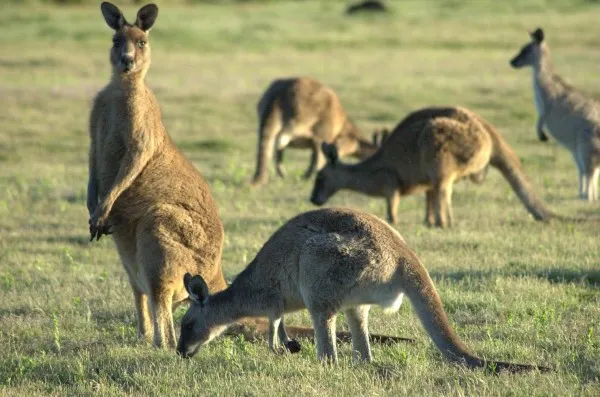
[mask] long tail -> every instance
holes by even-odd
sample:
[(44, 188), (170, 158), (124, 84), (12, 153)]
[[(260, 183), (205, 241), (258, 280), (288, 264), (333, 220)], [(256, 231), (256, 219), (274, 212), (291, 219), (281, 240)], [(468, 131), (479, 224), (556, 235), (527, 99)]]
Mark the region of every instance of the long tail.
[(484, 360), (471, 353), (454, 332), (443, 308), (441, 300), (433, 283), (426, 269), (415, 256), (411, 261), (413, 266), (410, 272), (405, 272), (403, 283), (405, 287), (405, 291), (417, 313), (424, 327), (440, 351), (448, 360), (474, 368), (484, 368), (494, 371), (501, 371), (518, 372), (534, 370), (549, 371), (547, 367), (533, 365)]
[(520, 160), (514, 152), (504, 141), (498, 132), (488, 123), (483, 120), (481, 120), (490, 134), (493, 141), (493, 151), (490, 164), (499, 170), (509, 183), (514, 191), (531, 215), (538, 221), (549, 221), (552, 217), (556, 217), (536, 195), (528, 179), (523, 170)]
[(261, 99), (258, 105), (257, 111), (259, 120), (256, 169), (252, 181), (252, 185), (258, 185), (266, 183), (268, 179), (268, 165), (272, 161), (277, 131), (274, 124), (281, 122), (278, 119), (280, 116), (276, 101), (271, 98), (267, 91)]
[[(229, 328), (224, 334), (232, 336), (243, 335), (244, 339), (252, 342), (260, 340), (264, 340), (267, 334), (269, 326), (268, 322), (262, 318), (248, 318), (240, 321)], [(308, 327), (286, 326), (286, 330), (289, 336), (294, 339), (300, 338), (307, 339), (314, 343), (314, 330)], [(370, 342), (387, 345), (402, 342), (415, 342), (414, 339), (408, 338), (385, 335), (374, 334), (370, 336)], [(351, 334), (348, 332), (337, 332), (337, 338), (339, 342), (351, 342)]]

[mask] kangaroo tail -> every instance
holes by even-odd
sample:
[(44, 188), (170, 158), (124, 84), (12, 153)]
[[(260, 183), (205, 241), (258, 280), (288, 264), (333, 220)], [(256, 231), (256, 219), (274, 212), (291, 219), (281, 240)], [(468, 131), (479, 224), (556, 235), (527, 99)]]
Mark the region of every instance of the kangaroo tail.
[(499, 371), (503, 370), (511, 372), (518, 372), (534, 370), (547, 371), (549, 368), (534, 365), (509, 363), (505, 362), (484, 360), (471, 353), (454, 332), (443, 308), (441, 300), (427, 271), (415, 255), (410, 262), (413, 266), (410, 272), (404, 272), (404, 289), (424, 327), (440, 351), (448, 360), (474, 368), (484, 368)]
[[(229, 327), (225, 334), (230, 336), (243, 335), (246, 340), (253, 342), (264, 339), (267, 334), (269, 326), (268, 322), (262, 318), (246, 318)], [(307, 339), (314, 343), (314, 330), (309, 327), (286, 326), (286, 330), (289, 336), (294, 339), (300, 338)], [(415, 340), (410, 338), (374, 334), (369, 336), (372, 343), (375, 343), (387, 345), (402, 342), (415, 342)], [(337, 332), (337, 339), (341, 342), (351, 342), (351, 334), (348, 332)]]
[(266, 183), (268, 176), (268, 166), (273, 157), (276, 136), (278, 132), (277, 129), (277, 124), (281, 122), (277, 101), (270, 97), (267, 92), (262, 97), (258, 105), (257, 110), (259, 121), (258, 133), (257, 154), (256, 170), (252, 180), (252, 185), (258, 185)]
[(520, 161), (518, 157), (502, 138), (495, 128), (484, 120), (480, 120), (490, 134), (493, 142), (493, 152), (489, 163), (500, 171), (531, 215), (538, 221), (548, 221), (555, 216), (536, 195), (533, 188), (524, 172)]

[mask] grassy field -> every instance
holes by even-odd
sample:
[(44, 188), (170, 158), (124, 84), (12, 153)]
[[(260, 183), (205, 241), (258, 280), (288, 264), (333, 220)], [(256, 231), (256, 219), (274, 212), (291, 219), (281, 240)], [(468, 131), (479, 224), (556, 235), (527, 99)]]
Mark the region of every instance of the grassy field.
[[(398, 229), (430, 269), (455, 330), (471, 349), (484, 357), (555, 366), (556, 373), (495, 376), (447, 364), (426, 335), (408, 303), (390, 317), (375, 309), (371, 321), (371, 331), (415, 337), (418, 343), (374, 347), (374, 364), (352, 366), (349, 345), (340, 346), (341, 363), (333, 369), (318, 364), (314, 347), (306, 342), (300, 355), (274, 356), (265, 343), (252, 344), (238, 338), (221, 338), (190, 361), (179, 360), (172, 351), (159, 351), (136, 340), (133, 298), (111, 239), (89, 244), (85, 198), (88, 142), (87, 119), (92, 97), (108, 80), (111, 34), (96, 5), (65, 8), (9, 6), (0, 15), (3, 36), (0, 47), (0, 395), (75, 394), (270, 395), (600, 395), (600, 242), (597, 224), (534, 223), (500, 174), (493, 170), (481, 187), (464, 181), (455, 187), (454, 210), (459, 225), (451, 230), (428, 229), (423, 225), (424, 197), (409, 197), (401, 202)], [(279, 76), (310, 75), (335, 88), (348, 112), (365, 133), (382, 126), (392, 127), (409, 111), (432, 104), (462, 104), (477, 111), (498, 127), (520, 156), (536, 189), (554, 211), (568, 215), (598, 214), (600, 207), (577, 200), (577, 172), (569, 154), (554, 142), (545, 145), (536, 140), (530, 71), (513, 71), (507, 63), (527, 39), (527, 29), (544, 26), (557, 68), (571, 83), (600, 98), (600, 43), (598, 27), (600, 8), (592, 2), (522, 1), (396, 1), (389, 16), (347, 18), (343, 13), (345, 2), (325, 1), (245, 3), (241, 5), (163, 6), (152, 34), (153, 64), (147, 78), (161, 104), (165, 123), (176, 143), (209, 180), (225, 226), (224, 271), (230, 279), (241, 270), (278, 226), (297, 213), (313, 208), (307, 200), (313, 183), (299, 177), (308, 163), (308, 152), (288, 151), (286, 163), (290, 175), (255, 191), (247, 186), (254, 167), (256, 132), (255, 104), (270, 81)], [(329, 204), (363, 209), (385, 217), (384, 201), (341, 191)], [(289, 317), (288, 324), (310, 324), (305, 312)], [(133, 19), (136, 8), (126, 7), (126, 15)]]

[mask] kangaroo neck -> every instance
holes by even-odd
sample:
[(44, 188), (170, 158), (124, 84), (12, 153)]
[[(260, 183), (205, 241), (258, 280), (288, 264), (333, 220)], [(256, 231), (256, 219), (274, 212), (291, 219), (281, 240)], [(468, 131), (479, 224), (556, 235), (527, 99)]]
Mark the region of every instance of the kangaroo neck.
[(253, 262), (237, 277), (229, 287), (222, 291), (211, 296), (209, 300), (209, 304), (212, 309), (208, 311), (214, 316), (212, 320), (215, 325), (226, 325), (246, 317), (259, 317), (267, 314), (270, 308), (268, 305), (269, 300), (272, 296), (272, 288), (264, 288), (263, 284), (255, 281), (252, 275), (254, 268)]
[(148, 89), (145, 80), (146, 72), (144, 71), (135, 72), (128, 74), (124, 74), (117, 71), (113, 70), (111, 81), (111, 84), (122, 92), (127, 99), (132, 99), (146, 96)]
[(210, 315), (210, 322), (215, 325), (227, 325), (247, 316), (246, 311), (244, 306), (246, 302), (241, 297), (234, 286), (232, 285), (224, 290), (210, 296), (207, 304), (208, 306), (208, 312)]
[(364, 161), (357, 164), (338, 164), (337, 167), (340, 167), (338, 177), (343, 189), (374, 195), (378, 195), (382, 190), (382, 188), (385, 183), (382, 179), (383, 173), (381, 168), (373, 166), (370, 161)]
[(533, 71), (532, 73), (533, 81), (534, 99), (537, 111), (539, 115), (545, 114), (551, 96), (554, 91), (556, 91), (555, 86), (556, 84), (554, 80), (554, 69), (550, 55), (545, 51), (543, 51), (539, 59), (533, 66)]

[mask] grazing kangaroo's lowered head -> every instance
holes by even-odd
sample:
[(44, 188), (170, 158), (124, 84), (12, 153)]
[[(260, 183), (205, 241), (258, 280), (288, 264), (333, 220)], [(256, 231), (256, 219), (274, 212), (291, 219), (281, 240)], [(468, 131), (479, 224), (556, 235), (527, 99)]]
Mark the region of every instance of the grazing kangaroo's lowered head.
[(110, 59), (113, 70), (116, 75), (145, 75), (150, 65), (151, 55), (150, 46), (148, 41), (148, 37), (150, 30), (155, 22), (158, 14), (158, 7), (154, 4), (149, 4), (144, 6), (138, 11), (135, 23), (133, 24), (128, 23), (120, 10), (114, 5), (108, 2), (101, 3), (101, 10), (107, 24), (111, 28), (116, 31), (113, 37), (113, 46), (110, 51)]
[[(228, 324), (219, 324), (213, 316), (218, 313), (214, 310), (210, 310), (209, 303), (209, 289), (204, 279), (200, 276), (196, 276), (186, 273), (184, 277), (184, 284), (189, 296), (191, 304), (188, 310), (184, 316), (181, 323), (181, 329), (180, 344), (177, 351), (184, 356), (191, 356), (197, 353), (200, 348), (222, 333), (227, 329)], [(185, 351), (181, 347), (181, 341), (186, 340), (186, 345), (192, 347)]]
[(538, 65), (543, 54), (547, 49), (544, 40), (544, 33), (541, 28), (537, 28), (535, 31), (530, 33), (531, 41), (522, 47), (519, 53), (510, 61), (510, 65), (514, 68), (520, 68), (528, 66), (534, 66)]
[(321, 146), (322, 151), (325, 155), (327, 162), (325, 166), (317, 174), (310, 199), (311, 203), (318, 206), (324, 205), (329, 199), (332, 196), (345, 185), (345, 182), (341, 176), (335, 171), (339, 163), (339, 157), (337, 147), (332, 144), (323, 143)]

